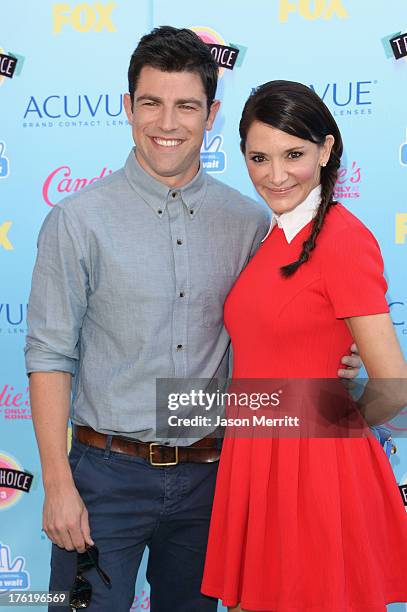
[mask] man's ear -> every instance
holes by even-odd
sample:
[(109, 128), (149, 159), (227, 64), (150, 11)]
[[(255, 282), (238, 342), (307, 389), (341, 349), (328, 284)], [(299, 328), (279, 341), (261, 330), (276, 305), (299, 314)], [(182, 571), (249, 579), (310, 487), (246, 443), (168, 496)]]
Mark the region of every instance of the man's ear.
[(206, 123), (206, 128), (208, 131), (211, 130), (217, 114), (221, 104), (220, 100), (214, 100), (211, 105)]
[(123, 97), (123, 101), (126, 114), (127, 117), (130, 124), (132, 124), (133, 118), (133, 111), (131, 98), (129, 93), (125, 93)]

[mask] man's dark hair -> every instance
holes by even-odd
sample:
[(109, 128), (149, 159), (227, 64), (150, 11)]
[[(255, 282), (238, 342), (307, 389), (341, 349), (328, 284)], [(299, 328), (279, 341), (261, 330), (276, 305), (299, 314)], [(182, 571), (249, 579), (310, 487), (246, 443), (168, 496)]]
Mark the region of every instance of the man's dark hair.
[(192, 31), (184, 28), (180, 29), (169, 26), (161, 26), (154, 29), (148, 34), (143, 36), (131, 57), (128, 73), (129, 89), (132, 105), (134, 101), (134, 94), (140, 73), (144, 66), (149, 66), (167, 72), (177, 72), (186, 71), (200, 75), (207, 99), (207, 108), (208, 112), (215, 97), (218, 74), (218, 66), (210, 51), (209, 47)]

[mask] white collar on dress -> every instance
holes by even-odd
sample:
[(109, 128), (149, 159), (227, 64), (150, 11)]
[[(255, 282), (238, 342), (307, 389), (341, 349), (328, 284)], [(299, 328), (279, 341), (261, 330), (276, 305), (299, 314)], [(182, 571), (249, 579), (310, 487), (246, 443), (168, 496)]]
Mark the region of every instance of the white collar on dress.
[(306, 199), (292, 210), (278, 215), (273, 212), (269, 230), (268, 231), (262, 242), (269, 236), (272, 230), (275, 225), (283, 229), (287, 242), (290, 243), (294, 238), (315, 216), (321, 199), (321, 186), (317, 185), (308, 195)]

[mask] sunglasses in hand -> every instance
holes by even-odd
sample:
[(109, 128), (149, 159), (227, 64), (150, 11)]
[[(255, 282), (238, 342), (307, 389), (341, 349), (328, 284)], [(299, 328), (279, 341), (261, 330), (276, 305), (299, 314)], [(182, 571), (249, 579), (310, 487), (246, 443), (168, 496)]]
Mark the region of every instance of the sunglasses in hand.
[(74, 585), (70, 595), (70, 607), (72, 610), (83, 609), (88, 607), (90, 603), (92, 594), (92, 585), (82, 574), (93, 568), (95, 568), (100, 578), (107, 588), (111, 589), (111, 582), (109, 577), (101, 568), (99, 564), (99, 551), (95, 545), (88, 548), (82, 553), (77, 553), (77, 573)]

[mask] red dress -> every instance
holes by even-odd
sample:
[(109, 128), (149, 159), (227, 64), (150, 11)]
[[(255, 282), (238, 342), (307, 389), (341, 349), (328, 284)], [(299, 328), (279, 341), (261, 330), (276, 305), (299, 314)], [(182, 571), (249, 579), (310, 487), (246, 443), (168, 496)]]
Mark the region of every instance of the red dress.
[[(407, 601), (407, 516), (389, 461), (375, 438), (275, 439), (237, 438), (232, 436), (225, 439), (219, 468), (202, 589), (203, 593), (220, 598), (227, 607), (239, 603), (243, 609), (272, 612), (384, 612), (386, 603)], [(225, 322), (232, 339), (234, 354), (233, 378), (336, 378), (341, 356), (348, 353), (352, 339), (343, 318), (388, 312), (382, 259), (377, 242), (364, 224), (338, 203), (330, 208), (310, 260), (288, 279), (280, 275), (280, 266), (296, 260), (311, 227), (310, 223), (288, 244), (282, 229), (275, 227), (233, 287), (225, 303)]]

